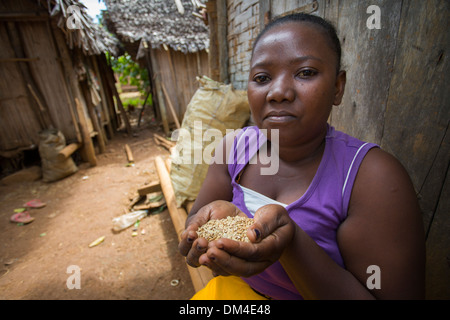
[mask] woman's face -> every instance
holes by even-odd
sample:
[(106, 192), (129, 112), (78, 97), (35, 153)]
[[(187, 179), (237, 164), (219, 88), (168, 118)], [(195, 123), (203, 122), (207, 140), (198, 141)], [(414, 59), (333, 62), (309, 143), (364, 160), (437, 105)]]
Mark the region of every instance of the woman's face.
[(314, 26), (308, 23), (290, 22), (273, 28), (261, 38), (254, 49), (248, 83), (248, 97), (254, 121), (260, 129), (267, 129), (270, 136), (270, 129), (280, 129), (280, 144), (300, 144), (305, 143), (325, 133), (327, 120), (331, 111), (332, 105), (340, 105), (345, 85), (345, 71), (336, 75), (337, 58), (335, 53), (331, 48), (325, 35)]

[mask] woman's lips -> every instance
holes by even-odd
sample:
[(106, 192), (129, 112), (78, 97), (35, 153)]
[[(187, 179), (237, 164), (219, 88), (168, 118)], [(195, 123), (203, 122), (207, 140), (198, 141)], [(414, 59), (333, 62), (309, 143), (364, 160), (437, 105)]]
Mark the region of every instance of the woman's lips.
[(265, 120), (267, 120), (271, 122), (285, 122), (293, 120), (295, 118), (292, 114), (285, 112), (281, 112), (283, 111), (279, 112), (271, 112), (266, 115), (264, 119)]

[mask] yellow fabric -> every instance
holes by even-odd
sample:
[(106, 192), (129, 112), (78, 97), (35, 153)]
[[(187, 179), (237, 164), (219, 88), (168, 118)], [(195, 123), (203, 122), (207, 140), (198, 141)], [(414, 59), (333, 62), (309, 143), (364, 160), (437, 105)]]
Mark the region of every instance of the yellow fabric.
[(257, 293), (245, 282), (241, 278), (234, 276), (217, 276), (208, 282), (206, 286), (195, 294), (191, 299), (194, 300), (268, 300), (262, 296)]

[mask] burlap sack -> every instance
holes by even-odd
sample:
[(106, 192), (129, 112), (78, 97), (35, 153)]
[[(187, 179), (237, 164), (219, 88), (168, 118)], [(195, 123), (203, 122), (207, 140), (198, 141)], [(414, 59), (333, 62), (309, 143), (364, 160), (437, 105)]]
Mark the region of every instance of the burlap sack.
[(45, 130), (39, 133), (39, 152), (41, 159), (43, 181), (49, 182), (58, 180), (68, 176), (76, 172), (78, 169), (71, 157), (64, 160), (58, 159), (58, 154), (66, 145), (65, 137), (59, 130), (53, 129)]
[[(202, 158), (199, 164), (198, 155), (203, 154), (204, 148), (212, 149), (220, 140), (209, 139), (204, 139), (204, 134), (207, 130), (214, 129), (219, 130), (224, 138), (227, 129), (235, 129), (242, 128), (250, 116), (250, 113), (246, 91), (238, 90), (234, 90), (231, 84), (228, 85), (214, 81), (204, 76), (199, 79), (200, 87), (196, 92), (189, 103), (179, 132), (183, 137), (177, 141), (176, 151), (171, 154), (172, 161), (170, 174), (175, 194), (177, 204), (179, 207), (187, 200), (194, 201), (206, 176), (209, 164)], [(186, 151), (190, 154), (187, 158)]]

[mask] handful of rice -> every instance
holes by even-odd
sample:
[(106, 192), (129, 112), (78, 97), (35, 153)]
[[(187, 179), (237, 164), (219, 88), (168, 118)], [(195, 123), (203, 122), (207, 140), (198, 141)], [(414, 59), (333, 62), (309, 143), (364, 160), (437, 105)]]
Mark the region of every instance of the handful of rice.
[(223, 219), (211, 220), (199, 227), (197, 231), (198, 237), (203, 237), (208, 241), (212, 241), (221, 238), (225, 238), (237, 241), (250, 242), (247, 236), (247, 231), (248, 227), (255, 223), (253, 219), (247, 217), (237, 216), (233, 217), (229, 216)]

